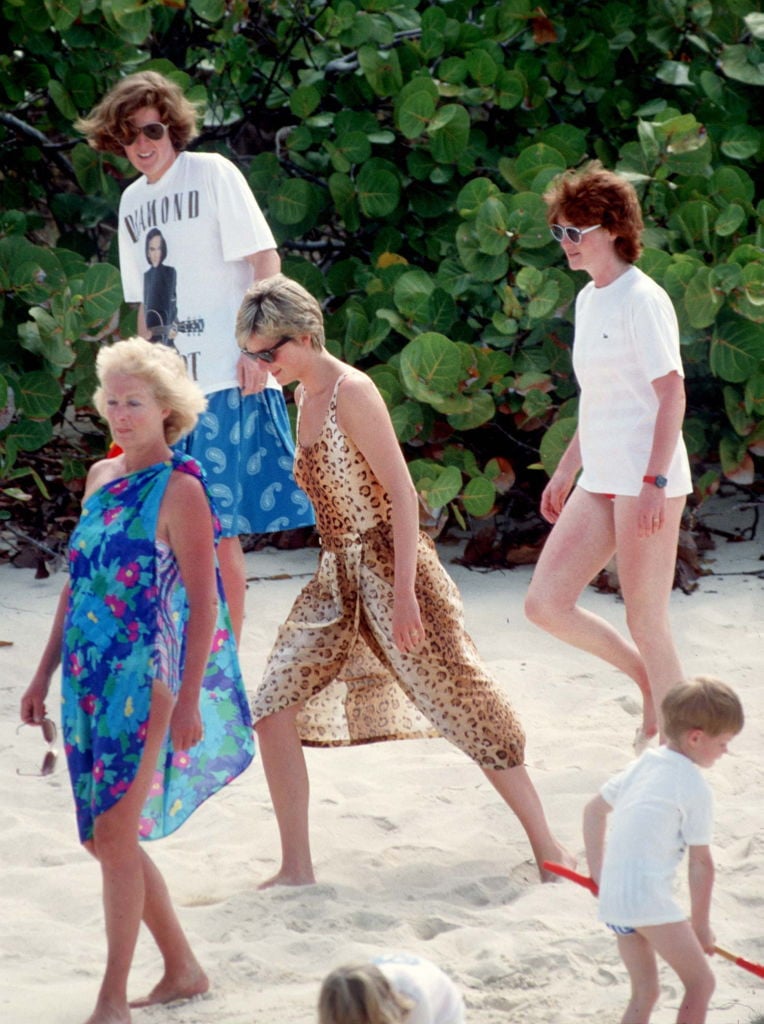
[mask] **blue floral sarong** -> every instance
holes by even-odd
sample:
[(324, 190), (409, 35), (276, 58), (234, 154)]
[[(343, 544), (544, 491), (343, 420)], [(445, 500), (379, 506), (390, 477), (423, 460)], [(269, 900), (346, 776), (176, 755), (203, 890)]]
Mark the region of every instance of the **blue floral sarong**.
[[(175, 452), (172, 458), (111, 482), (88, 497), (69, 544), (70, 594), (63, 635), (62, 672), (62, 713), (64, 737), (81, 842), (92, 838), (94, 819), (115, 804), (128, 790), (136, 774), (143, 752), (154, 682), (162, 681), (177, 695), (182, 676), (188, 608), (185, 590), (171, 549), (155, 539), (160, 506), (173, 470), (188, 473), (205, 482), (196, 461)], [(168, 734), (158, 759), (151, 791), (142, 813), (139, 830), (141, 840), (161, 838), (177, 829), (201, 803), (245, 770), (254, 757), (254, 737), (231, 625), (218, 571), (218, 619), (199, 701), (205, 738), (188, 751), (174, 751)]]

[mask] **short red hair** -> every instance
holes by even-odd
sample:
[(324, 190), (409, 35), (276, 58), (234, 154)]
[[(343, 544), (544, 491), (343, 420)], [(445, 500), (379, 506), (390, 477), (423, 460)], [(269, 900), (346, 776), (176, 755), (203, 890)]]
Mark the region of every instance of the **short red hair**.
[(642, 252), (641, 236), (644, 226), (640, 205), (635, 189), (626, 179), (604, 168), (599, 161), (591, 161), (579, 170), (569, 170), (555, 178), (543, 197), (547, 207), (548, 224), (558, 223), (561, 219), (573, 226), (584, 228), (597, 224), (610, 231), (615, 237), (615, 251), (627, 263), (635, 263)]

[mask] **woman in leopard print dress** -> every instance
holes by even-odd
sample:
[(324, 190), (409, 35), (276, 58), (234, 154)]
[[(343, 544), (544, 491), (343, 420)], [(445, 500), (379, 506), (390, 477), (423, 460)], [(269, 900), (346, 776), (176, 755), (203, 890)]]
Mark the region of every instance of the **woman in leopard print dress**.
[(538, 796), (524, 766), (524, 732), (506, 697), (487, 672), (464, 627), (461, 600), (430, 539), (418, 530), (418, 499), (383, 399), (369, 377), (332, 356), (325, 348), (322, 314), (317, 301), (297, 283), (279, 274), (256, 282), (247, 292), (237, 319), (237, 340), (245, 354), (265, 362), (282, 385), (296, 381), (299, 413), (295, 476), (314, 504), (322, 545), (318, 571), (299, 596), (279, 632), (252, 705), (262, 759), (280, 831), (283, 865), (267, 884), (307, 884), (314, 881), (308, 829), (308, 778), (302, 745), (332, 746), (427, 736), (444, 736), (472, 758), (517, 816), (525, 830), (540, 870), (543, 859), (570, 861), (550, 831)]

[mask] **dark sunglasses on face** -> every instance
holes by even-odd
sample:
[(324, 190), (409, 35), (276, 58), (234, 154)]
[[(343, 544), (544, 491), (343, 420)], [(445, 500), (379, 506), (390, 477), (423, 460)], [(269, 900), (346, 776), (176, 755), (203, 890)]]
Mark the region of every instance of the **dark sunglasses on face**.
[(123, 138), (123, 145), (128, 146), (134, 144), (142, 133), (150, 141), (160, 141), (168, 131), (168, 127), (164, 124), (160, 122), (152, 122), (141, 126), (129, 125), (126, 129)]
[[(58, 754), (54, 747), (57, 737), (57, 728), (54, 722), (50, 719), (45, 717), (40, 724), (43, 737), (48, 745), (48, 749), (45, 754), (39, 772), (28, 772), (17, 769), (17, 775), (36, 776), (47, 776), (53, 773), (56, 766)], [(17, 728), (17, 732), (25, 725), (34, 723), (23, 723)]]
[(269, 364), (274, 362), (274, 353), (281, 347), (294, 339), (288, 336), (284, 336), (276, 343), (271, 347), (256, 352), (252, 352), (245, 349), (241, 350), (243, 355), (253, 360), (258, 360)]
[(557, 224), (552, 224), (550, 230), (552, 235), (556, 241), (562, 242), (565, 237), (573, 244), (579, 244), (584, 235), (602, 226), (599, 224), (584, 229), (568, 226), (564, 226)]

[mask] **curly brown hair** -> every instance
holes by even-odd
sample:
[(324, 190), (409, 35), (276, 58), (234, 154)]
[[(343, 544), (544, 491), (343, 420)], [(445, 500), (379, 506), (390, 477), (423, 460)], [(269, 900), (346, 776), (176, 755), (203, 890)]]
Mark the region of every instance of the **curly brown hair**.
[(615, 237), (615, 252), (626, 262), (634, 264), (642, 253), (641, 236), (644, 226), (640, 205), (635, 189), (626, 179), (604, 168), (599, 161), (591, 161), (578, 170), (570, 169), (554, 179), (543, 197), (547, 207), (547, 220), (550, 225), (562, 219), (571, 225), (584, 228), (598, 223)]
[(95, 150), (124, 156), (124, 146), (130, 142), (129, 119), (137, 110), (148, 107), (155, 107), (159, 114), (160, 121), (167, 126), (172, 144), (176, 151), (182, 150), (198, 134), (197, 125), (199, 114), (197, 107), (187, 99), (179, 85), (159, 73), (152, 71), (144, 71), (129, 75), (116, 84), (86, 117), (80, 118), (75, 122), (75, 128), (86, 136), (88, 144)]

